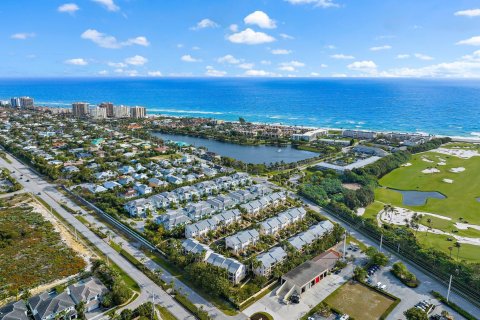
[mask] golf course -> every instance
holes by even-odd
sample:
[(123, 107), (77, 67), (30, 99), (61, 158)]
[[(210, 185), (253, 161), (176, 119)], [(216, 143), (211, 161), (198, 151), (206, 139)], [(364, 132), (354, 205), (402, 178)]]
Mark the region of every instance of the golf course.
[[(480, 145), (466, 144), (451, 143), (429, 152), (415, 154), (408, 163), (384, 176), (380, 181), (380, 186), (375, 191), (375, 202), (365, 209), (364, 218), (381, 219), (382, 222), (399, 224), (404, 225), (414, 217), (421, 215), (417, 222), (420, 226), (417, 237), (421, 243), (427, 246), (434, 246), (456, 257), (456, 249), (452, 251), (453, 244), (458, 241), (462, 246), (459, 253), (459, 259), (470, 261), (480, 261)], [(392, 212), (386, 213), (384, 209), (385, 205), (393, 206)], [(431, 234), (425, 235), (426, 231)]]

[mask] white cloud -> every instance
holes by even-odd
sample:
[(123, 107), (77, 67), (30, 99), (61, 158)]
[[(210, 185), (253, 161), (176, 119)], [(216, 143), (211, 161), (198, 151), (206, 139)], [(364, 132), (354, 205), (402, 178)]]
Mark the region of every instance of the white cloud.
[(282, 32), (279, 36), (284, 39), (291, 40), (295, 39), (293, 36), (283, 33)]
[(187, 55), (183, 55), (181, 58), (182, 61), (191, 63), (195, 62), (199, 62), (202, 60), (198, 59), (197, 59), (188, 54)]
[(458, 45), (465, 45), (480, 46), (480, 36), (475, 36), (468, 39), (462, 40), (456, 43)]
[(322, 68), (326, 68), (329, 66), (325, 64), (321, 64), (320, 67)]
[(220, 63), (238, 64), (242, 61), (238, 59), (233, 56), (234, 55), (229, 54), (227, 55), (226, 55), (217, 59), (217, 62)]
[(271, 53), (275, 55), (287, 55), (291, 53), (292, 52), (291, 50), (283, 49), (274, 49), (270, 51), (272, 52)]
[(279, 64), (279, 70), (290, 72), (296, 72), (297, 70), (297, 68), (303, 67), (306, 65), (302, 62), (296, 61), (292, 61), (288, 62), (284, 62)]
[(326, 45), (325, 48), (332, 50), (337, 48), (335, 47), (337, 46), (333, 45), (329, 44), (331, 45)]
[(106, 70), (102, 70), (97, 73), (100, 75), (107, 75), (110, 73)]
[(127, 58), (124, 60), (126, 64), (132, 65), (139, 66), (146, 64), (148, 61), (148, 59), (144, 57), (139, 55), (135, 55), (135, 56)]
[(148, 76), (153, 77), (161, 77), (162, 75), (163, 74), (159, 71), (148, 71), (147, 74)]
[(129, 39), (123, 42), (119, 42), (115, 37), (100, 32), (94, 29), (89, 29), (81, 34), (81, 38), (84, 39), (89, 40), (101, 47), (111, 49), (116, 49), (121, 48), (127, 46), (137, 45), (144, 46), (149, 46), (150, 44), (147, 38), (143, 36), (137, 36), (139, 37)]
[(222, 77), (226, 75), (228, 73), (224, 71), (217, 70), (212, 66), (206, 66), (206, 70), (205, 75), (207, 76), (218, 77)]
[(341, 60), (348, 60), (355, 59), (355, 57), (351, 55), (339, 54), (334, 54), (330, 56), (331, 58)]
[(18, 33), (11, 35), (12, 40), (13, 39), (20, 40), (26, 40), (26, 39), (35, 37), (35, 33)]
[(252, 25), (256, 25), (262, 28), (268, 29), (272, 29), (276, 28), (276, 22), (269, 17), (265, 12), (261, 11), (255, 11), (244, 18), (244, 23), (247, 24)]
[(241, 63), (243, 64), (239, 64), (238, 67), (242, 69), (248, 70), (253, 68), (254, 66), (254, 64), (252, 63)]
[(428, 55), (420, 53), (415, 53), (414, 56), (419, 59), (422, 60), (426, 61), (433, 60), (434, 60), (434, 58)]
[(332, 72), (331, 77), (339, 78), (343, 78), (347, 77), (347, 75), (343, 73), (333, 73)]
[(272, 76), (276, 76), (276, 74), (274, 73), (263, 70), (258, 70), (250, 69), (252, 70), (248, 70), (243, 74), (246, 76), (265, 77)]
[(92, 1), (97, 3), (101, 5), (107, 9), (109, 11), (115, 12), (120, 10), (120, 7), (115, 4), (114, 1), (115, 0), (92, 0)]
[(284, 0), (290, 3), (295, 5), (300, 4), (312, 4), (316, 7), (324, 8), (339, 7), (340, 5), (336, 3), (332, 0)]
[(232, 32), (238, 32), (239, 28), (237, 24), (232, 24), (229, 26), (229, 30)]
[(80, 9), (77, 4), (73, 3), (66, 3), (64, 4), (59, 6), (57, 10), (60, 12), (65, 13), (73, 14), (74, 13)]
[(128, 46), (132, 45), (149, 46), (150, 44), (150, 43), (146, 37), (142, 36), (137, 36), (139, 37), (129, 39), (121, 45)]
[(72, 58), (74, 59), (69, 59), (64, 61), (65, 64), (75, 65), (79, 66), (83, 66), (88, 65), (88, 63), (85, 59), (81, 58)]
[(196, 50), (195, 51), (202, 49), (201, 48), (197, 46), (194, 46), (193, 45), (192, 50)]
[(454, 15), (457, 16), (475, 17), (476, 17), (480, 16), (480, 9), (469, 9), (467, 10), (463, 10), (455, 12)]
[(356, 61), (348, 65), (347, 68), (354, 71), (358, 71), (371, 74), (372, 73), (376, 73), (377, 69), (377, 66), (373, 61), (369, 60), (365, 60), (363, 61)]
[(316, 72), (312, 72), (311, 71), (310, 76), (315, 77), (321, 76), (320, 75), (320, 74)]
[(108, 62), (107, 65), (111, 67), (118, 68), (123, 68), (127, 66), (125, 63), (121, 62), (116, 63), (114, 62)]
[(233, 43), (253, 45), (273, 42), (277, 39), (265, 33), (261, 32), (257, 32), (249, 28), (237, 33), (228, 36), (228, 40)]
[(411, 57), (410, 54), (399, 54), (395, 57), (398, 59), (407, 59)]
[(378, 46), (372, 47), (371, 46), (370, 51), (377, 51), (388, 50), (392, 48), (390, 45), (382, 45), (384, 46)]
[(271, 65), (271, 61), (267, 60), (262, 60), (260, 63), (264, 65)]
[(194, 30), (199, 30), (209, 28), (215, 28), (219, 27), (219, 25), (211, 19), (205, 18), (200, 21), (194, 26), (189, 29)]

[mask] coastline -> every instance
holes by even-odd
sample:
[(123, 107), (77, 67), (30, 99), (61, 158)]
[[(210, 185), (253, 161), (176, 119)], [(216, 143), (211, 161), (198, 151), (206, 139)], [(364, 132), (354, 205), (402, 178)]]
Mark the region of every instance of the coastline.
[[(449, 135), (433, 134), (425, 132), (410, 132), (390, 130), (389, 131), (383, 130), (377, 130), (365, 128), (357, 128), (353, 127), (349, 128), (322, 127), (301, 125), (293, 125), (271, 122), (251, 122), (252, 124), (259, 125), (290, 127), (315, 130), (318, 129), (323, 129), (331, 131), (354, 130), (375, 132), (380, 134), (397, 133), (427, 136), (443, 138), (441, 137), (449, 137), (455, 142), (480, 143), (480, 131), (478, 137), (477, 135), (465, 136), (455, 136)], [(165, 114), (148, 114), (148, 107), (147, 110), (147, 118), (174, 118), (178, 119), (187, 118), (201, 119), (222, 120), (226, 122), (234, 123), (238, 124), (240, 121), (230, 121), (219, 118), (207, 117), (199, 117), (177, 116)]]

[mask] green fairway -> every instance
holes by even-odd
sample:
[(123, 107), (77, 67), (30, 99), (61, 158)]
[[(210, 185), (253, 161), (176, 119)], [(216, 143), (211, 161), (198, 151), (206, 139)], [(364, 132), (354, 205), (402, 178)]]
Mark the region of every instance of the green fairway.
[[(425, 205), (412, 207), (406, 206), (402, 204), (402, 196), (394, 190), (380, 189), (376, 190), (376, 200), (385, 203), (389, 203), (417, 211), (430, 212), (450, 217), (456, 221), (462, 218), (470, 223), (480, 225), (480, 203), (476, 199), (480, 194), (480, 157), (473, 157), (469, 159), (464, 159), (432, 152), (417, 154), (412, 157), (411, 166), (398, 168), (382, 178), (379, 183), (385, 187), (403, 190), (437, 191), (445, 195), (448, 199), (428, 199)], [(434, 168), (440, 171), (439, 173), (426, 174), (421, 171), (429, 168)], [(457, 173), (450, 172), (451, 168), (465, 168), (465, 171)], [(443, 181), (443, 179), (452, 179), (454, 182), (450, 184)], [(446, 160), (446, 165), (438, 165), (441, 161), (440, 159)], [(427, 162), (421, 159), (424, 158), (434, 162)]]
[[(452, 258), (457, 259), (457, 250), (454, 246), (455, 241), (447, 241), (448, 236), (421, 232), (418, 232), (417, 237), (418, 241), (424, 246), (430, 248), (434, 248), (450, 255), (449, 247), (453, 247), (452, 252)], [(465, 260), (468, 262), (478, 262), (479, 260), (480, 247), (478, 246), (467, 244), (462, 244), (459, 253), (459, 260)]]

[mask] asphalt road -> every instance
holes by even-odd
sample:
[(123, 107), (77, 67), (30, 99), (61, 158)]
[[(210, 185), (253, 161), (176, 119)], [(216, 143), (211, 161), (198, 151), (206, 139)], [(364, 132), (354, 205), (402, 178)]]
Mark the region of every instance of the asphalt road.
[(59, 202), (64, 201), (70, 207), (76, 211), (77, 209), (71, 206), (71, 202), (67, 199), (51, 184), (44, 180), (29, 168), (21, 163), (13, 157), (8, 156), (12, 163), (7, 163), (4, 159), (0, 158), (0, 166), (4, 167), (11, 171), (14, 178), (23, 185), (25, 191), (30, 192), (37, 195), (56, 211), (72, 226), (92, 243), (106, 256), (137, 282), (141, 289), (141, 293), (137, 299), (127, 306), (132, 309), (148, 301), (152, 301), (152, 297), (155, 296), (155, 302), (166, 308), (179, 319), (195, 319), (195, 317), (188, 312), (159, 286), (132, 265), (124, 258), (106, 243), (91, 231), (71, 214), (62, 207)]

